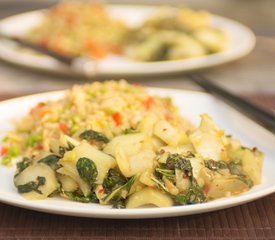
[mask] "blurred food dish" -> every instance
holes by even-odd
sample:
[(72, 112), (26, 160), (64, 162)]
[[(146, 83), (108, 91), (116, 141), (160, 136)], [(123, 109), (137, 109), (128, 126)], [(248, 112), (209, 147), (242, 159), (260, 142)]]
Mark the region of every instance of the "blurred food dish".
[(30, 30), (24, 38), (43, 47), (48, 48), (61, 54), (72, 56), (89, 56), (98, 59), (104, 58), (109, 54), (121, 54), (123, 46), (127, 38), (129, 29), (124, 22), (111, 17), (107, 9), (104, 5), (94, 3), (68, 2), (63, 2), (45, 12), (41, 22), (32, 28)]
[[(246, 27), (234, 21), (213, 15), (205, 11), (197, 11), (187, 8), (160, 7), (133, 5), (102, 5), (89, 3), (65, 2), (46, 10), (37, 11), (21, 14), (0, 21), (0, 32), (6, 35), (19, 37), (64, 55), (75, 57), (90, 57), (93, 61), (92, 72), (96, 75), (119, 75), (126, 74), (133, 75), (167, 73), (185, 71), (214, 66), (240, 58), (252, 50), (255, 40), (253, 33)], [(68, 68), (59, 63), (55, 59), (20, 48), (6, 40), (1, 39), (0, 58), (13, 63), (46, 71), (69, 74), (73, 74)]]
[(205, 11), (197, 11), (187, 8), (182, 8), (162, 7), (153, 14), (140, 26), (132, 30), (133, 33), (126, 48), (126, 56), (134, 59), (138, 61), (160, 61), (185, 59), (199, 57), (224, 51), (228, 47), (229, 37), (224, 29), (214, 27), (211, 23), (211, 14)]
[(114, 54), (123, 55), (138, 61), (158, 61), (182, 59), (196, 57), (218, 52), (225, 50), (228, 44), (229, 38), (224, 30), (218, 28), (211, 25), (211, 15), (205, 11), (195, 11), (188, 8), (183, 8), (161, 7), (140, 25), (135, 27), (127, 26), (127, 22), (111, 17), (107, 9), (104, 5), (88, 3), (68, 2), (64, 2), (52, 8), (46, 12), (41, 23), (30, 30), (25, 38), (39, 45), (65, 55), (76, 56), (89, 56), (96, 59), (100, 59), (105, 57), (109, 54)]

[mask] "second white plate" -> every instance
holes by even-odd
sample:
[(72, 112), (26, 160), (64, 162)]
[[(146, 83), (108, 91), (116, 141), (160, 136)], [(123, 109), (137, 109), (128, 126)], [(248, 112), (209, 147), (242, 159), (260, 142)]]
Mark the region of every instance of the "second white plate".
[[(219, 53), (197, 58), (173, 61), (151, 62), (137, 62), (121, 57), (115, 56), (111, 56), (97, 62), (94, 68), (94, 75), (142, 75), (159, 74), (189, 71), (204, 68), (212, 67), (238, 59), (249, 53), (253, 48), (255, 44), (255, 37), (251, 30), (245, 26), (235, 21), (225, 18), (219, 16), (213, 15), (212, 25), (225, 30), (230, 37), (230, 43), (228, 49)], [(50, 57), (34, 54), (29, 51), (25, 51), (19, 50), (14, 44), (0, 39), (0, 58), (11, 63), (30, 68), (55, 73), (69, 75), (73, 74), (69, 69)], [(38, 24), (44, 16), (42, 10), (25, 13), (6, 18), (0, 21), (0, 32), (14, 36), (22, 36), (31, 28)], [(142, 22), (155, 11), (157, 7), (136, 5), (109, 5), (108, 8), (112, 15), (121, 19), (131, 25), (136, 25)]]

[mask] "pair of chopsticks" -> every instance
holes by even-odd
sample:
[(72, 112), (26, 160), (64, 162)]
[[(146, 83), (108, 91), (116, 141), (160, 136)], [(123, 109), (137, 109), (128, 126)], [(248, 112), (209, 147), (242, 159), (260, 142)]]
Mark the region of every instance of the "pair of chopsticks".
[[(203, 76), (197, 74), (193, 74), (188, 77), (198, 85), (208, 92), (222, 100), (241, 112), (265, 128), (274, 133), (275, 133), (275, 115), (259, 107), (243, 98), (236, 95), (222, 88), (214, 83)], [(69, 67), (70, 69), (79, 71), (83, 73), (88, 76), (91, 76), (93, 72), (88, 69), (93, 65), (95, 61), (94, 59), (78, 58), (73, 57), (65, 56), (43, 47), (34, 44), (22, 39), (15, 37), (11, 37), (0, 33), (0, 37), (14, 42), (22, 46), (36, 51), (51, 57), (55, 59)]]
[(275, 134), (275, 115), (265, 109), (261, 108), (247, 100), (232, 93), (219, 86), (211, 81), (205, 77), (200, 75), (192, 75), (188, 77), (202, 88), (213, 95), (222, 100), (254, 121), (268, 130)]

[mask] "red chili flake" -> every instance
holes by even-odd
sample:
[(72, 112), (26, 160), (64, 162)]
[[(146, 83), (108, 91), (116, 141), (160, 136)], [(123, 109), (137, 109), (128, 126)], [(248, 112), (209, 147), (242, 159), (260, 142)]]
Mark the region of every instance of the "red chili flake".
[(252, 150), (252, 152), (256, 152), (257, 151), (257, 147), (253, 147)]
[(8, 148), (7, 146), (2, 146), (1, 151), (1, 156), (3, 156), (7, 154), (9, 149)]
[(39, 115), (40, 118), (42, 118), (47, 114), (52, 112), (48, 109), (46, 109), (41, 111), (40, 111), (38, 115)]
[(154, 104), (155, 103), (155, 99), (153, 97), (149, 96), (144, 102), (144, 105), (146, 109), (150, 109)]
[(116, 113), (112, 114), (112, 118), (116, 124), (118, 126), (122, 125), (122, 117), (120, 113), (118, 112), (114, 112)]
[(40, 102), (37, 104), (37, 108), (40, 108), (46, 105), (45, 104), (44, 102)]
[(170, 113), (166, 113), (165, 117), (167, 121), (169, 121), (173, 119), (173, 115)]
[(69, 132), (69, 128), (67, 124), (63, 122), (60, 122), (59, 125), (60, 130), (65, 134), (67, 134)]
[(164, 148), (163, 150), (162, 148), (159, 153), (160, 154), (164, 154), (165, 152)]
[(44, 148), (42, 144), (38, 144), (36, 147), (37, 150), (43, 150)]
[(205, 185), (203, 189), (204, 193), (207, 194), (208, 194), (209, 190), (210, 190), (210, 186), (209, 185)]
[(99, 190), (98, 193), (100, 194), (104, 193), (104, 188), (103, 188)]
[(45, 103), (43, 102), (39, 102), (35, 107), (31, 109), (30, 113), (32, 114), (38, 110), (39, 109), (45, 106)]

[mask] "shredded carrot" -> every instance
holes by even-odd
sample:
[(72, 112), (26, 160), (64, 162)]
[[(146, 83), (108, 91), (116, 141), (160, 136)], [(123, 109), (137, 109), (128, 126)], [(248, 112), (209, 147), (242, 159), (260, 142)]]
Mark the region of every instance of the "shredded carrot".
[(155, 99), (151, 96), (150, 96), (144, 101), (144, 105), (146, 109), (150, 109), (154, 104), (155, 103)]
[(39, 113), (39, 117), (42, 118), (46, 115), (52, 112), (48, 109), (46, 109), (40, 112)]
[(203, 189), (203, 191), (206, 195), (209, 191), (210, 189), (210, 186), (209, 185), (205, 185)]
[(33, 114), (39, 109), (45, 106), (45, 103), (43, 102), (39, 102), (35, 107), (31, 109), (30, 113)]
[(171, 113), (166, 113), (165, 116), (166, 120), (170, 121), (171, 120), (173, 119), (173, 114)]
[(63, 122), (60, 122), (59, 125), (60, 130), (65, 134), (68, 134), (69, 130), (69, 128), (67, 124)]
[(42, 144), (38, 144), (36, 147), (37, 150), (43, 150), (44, 148)]
[(98, 191), (100, 195), (101, 194), (104, 193), (104, 188), (103, 188)]
[(7, 154), (9, 150), (7, 146), (2, 146), (1, 151), (1, 156), (7, 155)]
[(101, 46), (99, 44), (92, 40), (89, 40), (88, 42), (87, 40), (86, 47), (91, 56), (97, 59), (101, 59), (105, 57), (107, 54), (106, 50)]
[(116, 113), (112, 114), (112, 118), (116, 124), (118, 126), (122, 125), (122, 117), (120, 113), (118, 112), (114, 112)]

